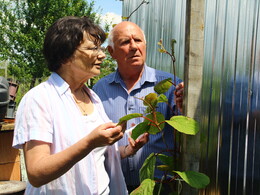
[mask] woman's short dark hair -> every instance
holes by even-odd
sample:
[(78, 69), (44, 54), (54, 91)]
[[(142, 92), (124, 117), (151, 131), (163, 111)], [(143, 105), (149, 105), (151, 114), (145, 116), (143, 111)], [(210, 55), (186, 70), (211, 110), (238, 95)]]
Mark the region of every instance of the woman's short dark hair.
[(94, 24), (92, 20), (87, 17), (80, 17), (69, 16), (61, 18), (51, 25), (47, 32), (45, 36), (43, 52), (48, 65), (49, 70), (53, 72), (57, 71), (61, 66), (64, 63), (69, 59), (70, 59), (73, 54), (83, 39), (84, 32), (90, 35), (94, 38), (94, 45), (100, 45), (105, 41), (106, 37), (105, 33), (98, 25)]

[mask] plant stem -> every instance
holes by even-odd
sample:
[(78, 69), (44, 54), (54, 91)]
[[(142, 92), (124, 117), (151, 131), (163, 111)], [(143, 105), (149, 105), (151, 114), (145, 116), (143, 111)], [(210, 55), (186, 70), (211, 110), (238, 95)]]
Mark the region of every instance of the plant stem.
[(170, 53), (166, 50), (166, 52), (169, 56), (170, 55), (172, 63), (173, 63), (173, 67), (174, 75), (173, 73), (174, 79), (174, 83), (176, 87), (176, 73), (175, 62), (176, 60), (174, 55)]
[(169, 148), (167, 143), (164, 137), (164, 131), (160, 131), (162, 132), (162, 137), (163, 141), (166, 146), (167, 150)]
[(143, 118), (151, 122), (152, 123), (154, 123), (154, 121), (149, 118), (145, 116), (140, 116)]
[(127, 20), (128, 22), (133, 13), (137, 11), (141, 6), (142, 4), (147, 3), (147, 4), (150, 3), (145, 1), (147, 0), (143, 0), (137, 8), (131, 12), (129, 16), (128, 15)]

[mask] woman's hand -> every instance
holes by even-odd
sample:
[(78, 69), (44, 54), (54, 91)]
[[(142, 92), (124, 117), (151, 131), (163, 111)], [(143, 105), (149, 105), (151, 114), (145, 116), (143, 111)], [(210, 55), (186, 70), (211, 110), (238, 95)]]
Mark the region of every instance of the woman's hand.
[(92, 147), (94, 148), (113, 144), (117, 141), (122, 138), (124, 134), (125, 124), (120, 125), (110, 122), (111, 123), (106, 123), (101, 125), (96, 128), (87, 136), (89, 141), (90, 141)]

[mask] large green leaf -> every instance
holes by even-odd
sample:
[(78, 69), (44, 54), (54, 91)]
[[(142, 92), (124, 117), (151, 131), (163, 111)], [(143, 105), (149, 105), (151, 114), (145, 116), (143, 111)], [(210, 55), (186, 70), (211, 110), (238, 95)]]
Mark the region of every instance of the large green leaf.
[(170, 120), (166, 120), (166, 122), (180, 132), (185, 134), (192, 135), (196, 135), (196, 134), (199, 130), (199, 126), (198, 121), (197, 123), (194, 119), (184, 116), (172, 116)]
[(210, 180), (208, 176), (202, 173), (197, 172), (193, 171), (179, 172), (181, 171), (172, 171), (178, 174), (182, 179), (192, 187), (197, 189), (201, 189), (206, 187), (210, 182)]
[[(148, 118), (154, 122), (152, 124), (150, 121), (150, 127), (148, 131), (151, 134), (156, 134), (162, 130), (164, 128), (165, 124), (163, 121), (165, 121), (164, 115), (162, 113), (158, 112), (157, 112), (154, 114), (152, 113), (148, 115), (146, 115), (146, 118)], [(144, 122), (149, 122), (149, 120), (147, 119), (145, 119)], [(157, 120), (157, 125), (159, 125), (160, 129), (156, 126), (156, 122)], [(159, 124), (160, 122), (160, 126)], [(162, 122), (164, 123), (161, 123)]]
[(167, 78), (169, 79), (166, 79), (158, 83), (158, 84), (154, 86), (154, 90), (159, 94), (161, 94), (167, 92), (172, 85), (171, 78)]
[(154, 185), (155, 187), (155, 181), (150, 179), (145, 179), (138, 188), (137, 188), (133, 191), (132, 191), (130, 195), (153, 195)]
[(139, 113), (131, 113), (133, 114), (129, 114), (124, 116), (119, 119), (119, 121), (118, 125), (123, 123), (124, 122), (125, 122), (131, 119), (139, 117), (142, 117), (143, 115)]
[(140, 182), (141, 182), (148, 178), (149, 179), (154, 179), (154, 172), (155, 168), (156, 156), (155, 157), (154, 153), (151, 153), (146, 159), (143, 164), (139, 172)]
[(144, 122), (140, 123), (137, 125), (135, 127), (132, 131), (131, 138), (135, 140), (142, 134), (146, 132), (148, 132), (148, 131), (150, 127), (149, 123), (147, 122)]
[(162, 171), (172, 171), (173, 169), (174, 161), (172, 156), (168, 156), (163, 154), (158, 154), (158, 157), (163, 164), (164, 165), (158, 165), (157, 168)]
[(151, 105), (152, 107), (156, 107), (157, 103), (157, 96), (159, 96), (155, 93), (148, 93), (150, 94), (146, 95), (143, 102), (145, 106), (147, 106)]

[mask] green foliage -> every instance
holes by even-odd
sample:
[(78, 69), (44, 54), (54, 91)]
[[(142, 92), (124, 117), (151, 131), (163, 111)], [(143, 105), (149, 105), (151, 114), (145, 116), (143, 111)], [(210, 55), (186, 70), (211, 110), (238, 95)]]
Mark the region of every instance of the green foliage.
[(128, 115), (127, 115), (119, 119), (119, 121), (118, 125), (124, 123), (122, 122), (127, 122), (125, 121), (135, 118), (140, 117), (143, 115), (139, 113), (133, 113)]
[(158, 101), (157, 100), (157, 94), (155, 93), (151, 93), (146, 96), (145, 97), (143, 103), (145, 106), (149, 106), (152, 107), (156, 106)]
[(180, 132), (185, 134), (192, 135), (196, 135), (199, 130), (199, 124), (193, 119), (188, 117), (182, 116), (172, 116), (170, 120), (166, 120), (167, 123)]
[(202, 173), (200, 173), (192, 171), (181, 172), (179, 171), (172, 171), (178, 174), (185, 182), (194, 188), (201, 189), (206, 187), (210, 182), (210, 181), (209, 177)]
[(153, 190), (155, 185), (155, 181), (154, 181), (150, 179), (145, 179), (138, 188), (133, 191), (132, 192), (130, 195), (146, 195), (153, 194)]
[(2, 0), (0, 3), (0, 36), (4, 38), (0, 40), (1, 47), (0, 50), (0, 61), (8, 60), (9, 64), (8, 69), (8, 74), (13, 76), (21, 82), (30, 82), (30, 88), (34, 86), (37, 79), (48, 76), (50, 73), (47, 68), (42, 52), (43, 41), (46, 30), (53, 22), (62, 17), (71, 15), (72, 16), (88, 16), (98, 23), (100, 19), (98, 15), (94, 12), (94, 1), (89, 2), (82, 0), (58, 0), (60, 1), (52, 0), (45, 1), (39, 0), (6, 1)]
[(30, 88), (30, 84), (28, 83), (20, 83), (19, 86), (16, 96), (15, 101), (17, 105), (16, 107), (18, 106), (21, 100), (24, 95)]
[(4, 69), (0, 69), (0, 76), (4, 76), (3, 77), (5, 76), (5, 70)]
[[(141, 135), (146, 132), (152, 134), (156, 134), (162, 131), (166, 122), (173, 127), (173, 131), (177, 131), (184, 134), (191, 135), (196, 135), (199, 130), (199, 125), (194, 119), (184, 116), (174, 116), (169, 120), (165, 120), (164, 115), (161, 113), (156, 111), (159, 102), (167, 102), (167, 97), (161, 93), (166, 92), (173, 84), (170, 79), (165, 79), (157, 84), (154, 89), (158, 94), (154, 93), (150, 93), (143, 98), (139, 98), (147, 108), (146, 111), (146, 115), (139, 113), (130, 114), (125, 116), (121, 118), (119, 123), (124, 122), (133, 118), (140, 117), (144, 118), (144, 121), (135, 126), (135, 127), (132, 131), (131, 137), (135, 140)], [(148, 195), (152, 195), (156, 183), (154, 177), (155, 167), (159, 170), (164, 172), (168, 177), (172, 177), (170, 182), (176, 181), (177, 182), (184, 181), (192, 187), (197, 189), (204, 188), (209, 184), (209, 178), (204, 174), (192, 171), (187, 171), (181, 172), (175, 169), (177, 166), (173, 163), (178, 163), (179, 161), (178, 156), (180, 156), (178, 152), (171, 151), (168, 149), (166, 150), (173, 154), (169, 156), (164, 154), (158, 153), (154, 154), (153, 152), (145, 161), (139, 173), (141, 184), (138, 188), (131, 193), (131, 195), (142, 194)], [(156, 180), (160, 183), (158, 194), (160, 194), (162, 185), (160, 185), (164, 182), (164, 178)], [(154, 166), (157, 158), (160, 160), (161, 164)], [(162, 132), (162, 138), (164, 141), (164, 135)], [(166, 148), (168, 147), (166, 144)]]
[(172, 85), (172, 83), (171, 78), (167, 78), (169, 79), (166, 79), (158, 83), (154, 88), (155, 91), (159, 94), (161, 94), (167, 92)]
[(174, 166), (172, 165), (174, 165), (174, 161), (172, 157), (162, 154), (158, 154), (157, 156), (163, 164), (162, 165), (158, 165), (157, 168), (162, 171), (169, 171), (173, 170)]
[(157, 99), (158, 101), (158, 103), (164, 102), (168, 102), (168, 101), (167, 97), (163, 94), (160, 94)]
[(165, 124), (164, 123), (165, 120), (164, 115), (159, 112), (153, 112), (147, 115), (146, 116), (144, 122), (149, 122), (149, 128), (147, 130), (148, 133), (152, 134), (156, 134), (160, 132), (164, 127)]
[(147, 131), (148, 128), (149, 130), (149, 122), (141, 122), (143, 123), (139, 123), (132, 131), (131, 137), (135, 140), (141, 135)]
[(140, 182), (141, 182), (145, 180), (146, 179), (153, 179), (154, 177), (154, 171), (155, 167), (156, 157), (154, 154), (155, 153), (151, 153), (144, 162), (140, 170), (140, 176), (139, 174)]

